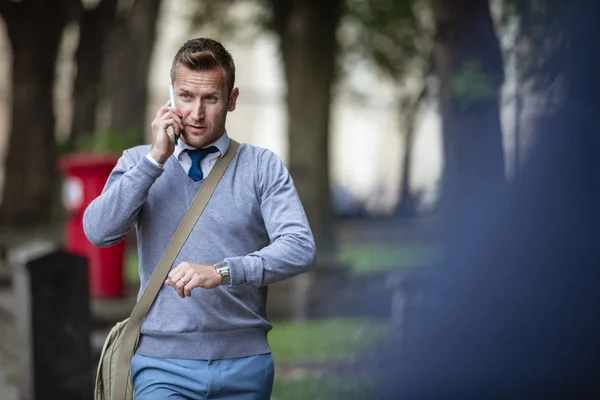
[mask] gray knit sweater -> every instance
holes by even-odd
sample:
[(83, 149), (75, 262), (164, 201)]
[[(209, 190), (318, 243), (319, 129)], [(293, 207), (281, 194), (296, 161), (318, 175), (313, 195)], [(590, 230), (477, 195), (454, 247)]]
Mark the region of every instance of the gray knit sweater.
[[(231, 268), (231, 286), (223, 286), (210, 290), (198, 288), (193, 290), (191, 297), (180, 298), (172, 287), (163, 286), (142, 325), (138, 353), (156, 357), (212, 360), (268, 353), (267, 333), (271, 328), (265, 313), (266, 285), (310, 270), (315, 264), (314, 241), (302, 206), (288, 171), (278, 157), (268, 150), (243, 143), (232, 161), (175, 262), (174, 267), (184, 261), (202, 264), (212, 264), (225, 260)], [(84, 215), (84, 230), (89, 240), (97, 246), (109, 246), (121, 240), (133, 225), (136, 229), (141, 282), (140, 295), (181, 220), (202, 184), (189, 178), (174, 156), (170, 157), (162, 169), (146, 159), (151, 146), (145, 145), (126, 150), (111, 174), (101, 195), (90, 204)]]

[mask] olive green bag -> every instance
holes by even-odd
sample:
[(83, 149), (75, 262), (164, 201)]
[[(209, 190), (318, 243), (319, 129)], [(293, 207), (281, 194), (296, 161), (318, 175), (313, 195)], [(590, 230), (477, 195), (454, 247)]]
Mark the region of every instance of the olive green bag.
[(229, 148), (225, 155), (217, 160), (176, 231), (143, 292), (141, 297), (134, 308), (129, 318), (116, 324), (111, 330), (105, 341), (101, 354), (97, 371), (94, 394), (95, 400), (129, 400), (134, 398), (130, 373), (131, 361), (138, 342), (142, 321), (146, 315), (164, 282), (171, 267), (228, 166), (237, 151), (239, 143), (231, 139)]

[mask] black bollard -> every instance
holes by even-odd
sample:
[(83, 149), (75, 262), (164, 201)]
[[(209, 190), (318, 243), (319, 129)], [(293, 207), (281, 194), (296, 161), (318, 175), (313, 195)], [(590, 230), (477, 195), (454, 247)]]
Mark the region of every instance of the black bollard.
[(91, 326), (87, 262), (85, 258), (68, 253), (62, 250), (42, 250), (38, 247), (21, 249), (16, 257), (12, 257), (15, 304), (15, 317), (19, 359), (19, 400), (35, 400), (55, 399), (68, 400), (84, 400), (91, 399), (93, 391), (92, 383), (90, 334)]

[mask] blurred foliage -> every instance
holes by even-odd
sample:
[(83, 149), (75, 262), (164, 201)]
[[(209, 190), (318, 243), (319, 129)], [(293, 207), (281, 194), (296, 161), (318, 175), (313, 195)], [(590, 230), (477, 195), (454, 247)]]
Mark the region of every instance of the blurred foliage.
[[(423, 60), (428, 58), (427, 35), (422, 34), (426, 31), (420, 21), (420, 15), (425, 8), (423, 0), (346, 0), (343, 6), (339, 37), (342, 54), (349, 58), (349, 63), (353, 65), (353, 60), (370, 60), (385, 73), (395, 79), (403, 75), (409, 63), (419, 59)], [(262, 31), (275, 31), (272, 9), (272, 0), (226, 0), (215, 2), (204, 0), (197, 0), (192, 14), (192, 24), (223, 36), (234, 37), (239, 40), (253, 40), (255, 33)]]
[(389, 335), (389, 323), (386, 321), (362, 318), (332, 318), (334, 319), (314, 320), (303, 322), (273, 322), (274, 329), (268, 335), (270, 345), (275, 363), (321, 362), (344, 359), (362, 353), (374, 350), (385, 344)]
[(474, 59), (463, 63), (460, 72), (452, 76), (450, 84), (451, 87), (452, 99), (459, 107), (464, 112), (472, 106), (488, 100), (497, 99), (500, 94), (500, 89), (496, 83), (498, 81), (497, 77), (493, 76), (483, 71), (480, 60)]
[(139, 285), (140, 281), (139, 273), (138, 268), (138, 260), (137, 248), (134, 248), (126, 252), (125, 259), (125, 265), (124, 278), (127, 285), (135, 286)]
[(435, 265), (440, 263), (442, 259), (442, 251), (438, 246), (422, 243), (408, 243), (348, 243), (340, 245), (340, 251), (338, 259), (341, 264), (351, 266), (353, 273), (358, 274), (372, 273), (377, 271), (416, 267), (429, 266)]
[(68, 141), (64, 143), (59, 144), (59, 154), (78, 152), (107, 153), (114, 154), (121, 154), (124, 150), (144, 143), (144, 138), (142, 132), (136, 131), (120, 131), (112, 129), (108, 129), (95, 132), (83, 134), (73, 143)]
[(348, 377), (346, 378), (309, 378), (289, 380), (276, 379), (273, 386), (273, 396), (278, 399), (283, 400), (360, 400), (365, 399), (374, 400), (386, 398), (379, 392), (382, 386), (378, 381), (362, 378)]
[(341, 45), (343, 50), (350, 59), (358, 60), (369, 59), (387, 75), (396, 80), (402, 78), (410, 64), (415, 61), (424, 61), (429, 58), (426, 30), (421, 22), (422, 2), (415, 0), (346, 0), (344, 17), (341, 26), (343, 32)]
[(272, 19), (269, 7), (269, 2), (266, 0), (223, 0), (219, 1), (201, 0), (196, 0), (193, 4), (193, 9), (190, 15), (192, 27), (200, 27), (203, 31), (209, 32), (212, 37), (224, 39), (230, 39), (233, 41), (246, 42), (254, 40), (257, 34), (265, 30), (270, 30), (272, 26)]

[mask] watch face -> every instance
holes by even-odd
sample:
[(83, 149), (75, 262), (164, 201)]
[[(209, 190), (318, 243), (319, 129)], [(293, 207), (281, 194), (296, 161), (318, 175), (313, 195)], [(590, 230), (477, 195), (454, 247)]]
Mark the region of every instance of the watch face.
[(222, 279), (222, 284), (225, 285), (229, 285), (230, 281), (230, 271), (229, 267), (226, 262), (215, 263), (214, 267), (221, 277)]

